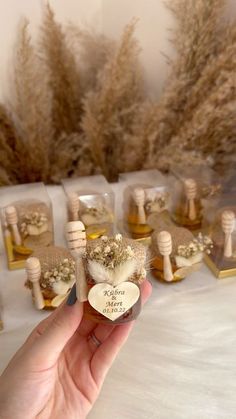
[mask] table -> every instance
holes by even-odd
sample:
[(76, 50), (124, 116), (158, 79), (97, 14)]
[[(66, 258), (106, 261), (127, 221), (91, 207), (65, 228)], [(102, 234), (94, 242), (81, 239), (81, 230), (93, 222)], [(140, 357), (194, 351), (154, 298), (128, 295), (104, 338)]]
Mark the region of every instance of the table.
[[(117, 358), (108, 375), (99, 398), (88, 419), (149, 419), (236, 419), (236, 284), (235, 277), (217, 281), (204, 265), (200, 272), (194, 273), (185, 280), (176, 284), (162, 284), (150, 278), (153, 285), (153, 294), (143, 310), (127, 343)], [(1, 258), (0, 286), (4, 308), (4, 330), (0, 335), (0, 372), (4, 369), (7, 363), (37, 323), (47, 316), (48, 312), (38, 312), (33, 308), (30, 293), (24, 286), (25, 277), (24, 270), (8, 272), (3, 255), (3, 245), (2, 240), (0, 244)], [(65, 198), (61, 186), (47, 187), (53, 204), (55, 227), (55, 242), (59, 245), (65, 245), (62, 225), (66, 219)], [(113, 187), (117, 194), (121, 194), (120, 187), (114, 184)]]

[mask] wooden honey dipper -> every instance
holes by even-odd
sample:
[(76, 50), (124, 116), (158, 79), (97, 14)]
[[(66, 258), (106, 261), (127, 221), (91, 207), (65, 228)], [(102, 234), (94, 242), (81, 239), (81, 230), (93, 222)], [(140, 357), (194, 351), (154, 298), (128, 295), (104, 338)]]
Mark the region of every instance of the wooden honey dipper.
[(196, 220), (197, 216), (196, 208), (195, 204), (195, 200), (197, 195), (197, 185), (196, 180), (188, 178), (190, 179), (186, 179), (184, 183), (185, 188), (185, 192), (188, 202), (188, 216), (191, 221), (192, 221)]
[(35, 257), (31, 257), (26, 260), (26, 267), (27, 279), (32, 283), (35, 307), (40, 310), (42, 310), (43, 309), (45, 305), (43, 297), (41, 290), (40, 285), (41, 267), (39, 259)]
[(6, 220), (11, 229), (14, 241), (16, 245), (20, 246), (22, 243), (21, 235), (20, 234), (17, 223), (18, 223), (18, 218), (16, 208), (13, 206), (8, 206), (5, 210), (5, 212)]
[(145, 203), (145, 193), (143, 189), (141, 188), (135, 188), (133, 192), (133, 198), (135, 203), (138, 208), (138, 222), (141, 224), (146, 224), (146, 216), (144, 207)]
[(171, 235), (168, 231), (163, 231), (158, 234), (157, 238), (157, 242), (160, 253), (163, 257), (163, 261), (164, 269), (163, 268), (164, 279), (168, 282), (174, 281), (173, 280), (173, 274), (172, 267), (170, 259), (170, 255), (172, 251), (172, 240)]
[(88, 291), (87, 283), (82, 257), (86, 249), (86, 244), (87, 244), (85, 227), (83, 223), (79, 221), (74, 221), (66, 223), (66, 235), (68, 247), (76, 261), (76, 295), (80, 302), (87, 301), (87, 297)]
[(73, 221), (78, 221), (79, 217), (79, 199), (76, 193), (71, 193), (68, 197), (68, 204), (70, 213), (72, 220)]
[(224, 256), (228, 258), (232, 256), (232, 234), (234, 230), (235, 226), (235, 215), (233, 211), (229, 210), (226, 210), (222, 212), (221, 222), (222, 228), (222, 229), (225, 235), (224, 250)]

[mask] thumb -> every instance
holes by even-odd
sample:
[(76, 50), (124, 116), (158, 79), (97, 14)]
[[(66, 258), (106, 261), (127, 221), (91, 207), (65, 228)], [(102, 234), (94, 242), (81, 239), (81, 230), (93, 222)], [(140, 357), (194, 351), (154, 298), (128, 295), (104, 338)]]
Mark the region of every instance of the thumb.
[(43, 363), (47, 362), (47, 363), (51, 364), (56, 361), (67, 343), (74, 334), (78, 327), (82, 319), (83, 315), (83, 304), (77, 301), (74, 305), (70, 306), (65, 303), (60, 307), (58, 311), (54, 313), (52, 320), (45, 329), (42, 334), (33, 344), (33, 348), (32, 348), (34, 356), (36, 356), (39, 363), (41, 358)]

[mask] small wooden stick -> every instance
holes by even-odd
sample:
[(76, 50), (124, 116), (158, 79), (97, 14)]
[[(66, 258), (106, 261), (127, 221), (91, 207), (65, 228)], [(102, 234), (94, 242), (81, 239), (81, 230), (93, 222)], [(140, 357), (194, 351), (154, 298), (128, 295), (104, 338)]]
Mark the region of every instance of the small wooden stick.
[(193, 179), (186, 179), (184, 183), (185, 187), (185, 191), (188, 202), (188, 216), (191, 221), (192, 221), (196, 220), (197, 216), (196, 208), (194, 200), (196, 199), (197, 193), (197, 185), (195, 180)]
[(145, 193), (143, 189), (141, 188), (135, 188), (133, 192), (133, 197), (134, 201), (138, 208), (138, 220), (140, 224), (146, 224), (146, 216), (144, 207), (145, 203)]
[(79, 199), (77, 194), (75, 193), (71, 193), (68, 197), (68, 205), (72, 221), (78, 221), (79, 219)]
[(20, 246), (22, 243), (21, 235), (20, 234), (17, 223), (18, 223), (18, 218), (16, 208), (13, 206), (8, 206), (5, 211), (6, 219), (7, 222), (11, 229), (13, 236), (13, 237), (15, 244)]
[(31, 257), (26, 260), (26, 268), (27, 276), (28, 280), (32, 283), (33, 288), (34, 300), (36, 308), (40, 310), (44, 308), (45, 305), (43, 297), (40, 286), (41, 267), (40, 264), (39, 259), (35, 257)]
[(224, 212), (223, 210), (221, 221), (222, 229), (225, 235), (224, 252), (224, 256), (228, 258), (233, 256), (232, 255), (232, 234), (234, 230), (235, 224), (235, 215), (233, 211), (229, 210), (225, 210)]
[(164, 259), (163, 261), (164, 267), (164, 279), (170, 283), (173, 279), (173, 274), (172, 267), (170, 259), (170, 255), (172, 251), (172, 239), (170, 233), (166, 231), (163, 231), (158, 234), (157, 241), (159, 250)]
[(87, 283), (82, 257), (86, 249), (86, 234), (85, 227), (83, 223), (79, 221), (75, 221), (67, 223), (66, 228), (66, 235), (68, 246), (70, 250), (72, 255), (76, 260), (76, 294), (79, 301), (82, 302), (87, 301), (88, 289)]

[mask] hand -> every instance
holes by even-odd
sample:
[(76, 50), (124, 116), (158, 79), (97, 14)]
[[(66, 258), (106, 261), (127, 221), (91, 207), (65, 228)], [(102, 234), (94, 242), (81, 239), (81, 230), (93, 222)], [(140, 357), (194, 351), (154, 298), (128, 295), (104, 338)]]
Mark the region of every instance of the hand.
[[(83, 305), (77, 301), (72, 307), (64, 304), (46, 319), (39, 324), (22, 347), (16, 354), (0, 378), (0, 418), (9, 419), (58, 418), (75, 418), (84, 419), (92, 407), (98, 395), (107, 372), (120, 349), (125, 342), (133, 326), (133, 322), (118, 326), (97, 324), (83, 317)], [(142, 290), (143, 302), (147, 300), (151, 292), (151, 285), (145, 280)], [(90, 338), (91, 332), (98, 340)]]

